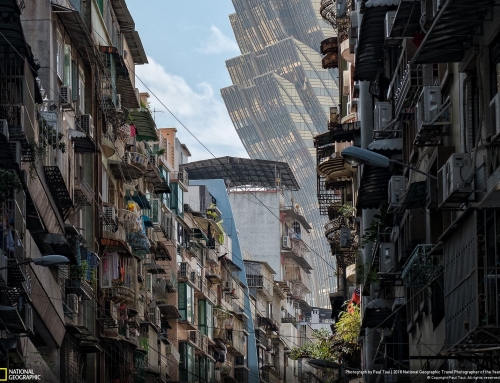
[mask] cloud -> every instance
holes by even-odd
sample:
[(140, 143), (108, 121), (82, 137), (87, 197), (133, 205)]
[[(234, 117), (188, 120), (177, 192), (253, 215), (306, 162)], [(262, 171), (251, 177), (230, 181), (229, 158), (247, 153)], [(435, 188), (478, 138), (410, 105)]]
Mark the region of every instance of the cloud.
[[(215, 95), (211, 85), (205, 82), (199, 83), (195, 89), (189, 86), (183, 78), (169, 73), (158, 63), (148, 56), (149, 65), (136, 66), (137, 77), (136, 86), (141, 91), (148, 91), (140, 80), (144, 82), (149, 89), (151, 108), (157, 111), (154, 115), (157, 127), (177, 127), (177, 138), (187, 145), (192, 155), (191, 161), (212, 158), (214, 157), (167, 111), (166, 106), (216, 157), (225, 156), (248, 157), (246, 152), (233, 126), (223, 101)], [(152, 95), (157, 95), (162, 104)]]
[(216, 27), (217, 26), (212, 25), (210, 29), (210, 34), (202, 41), (202, 45), (196, 49), (198, 52), (206, 54), (218, 54), (228, 52), (239, 52), (239, 48), (236, 42), (229, 37), (223, 34), (221, 30)]

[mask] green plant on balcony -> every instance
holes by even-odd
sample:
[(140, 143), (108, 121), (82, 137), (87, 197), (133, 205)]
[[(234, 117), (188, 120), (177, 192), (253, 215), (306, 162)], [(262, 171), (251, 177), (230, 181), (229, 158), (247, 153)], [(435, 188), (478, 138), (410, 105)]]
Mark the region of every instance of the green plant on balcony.
[(22, 190), (22, 184), (18, 177), (14, 172), (3, 169), (0, 169), (0, 204), (3, 204), (7, 199), (11, 197), (13, 192), (17, 192)]
[(165, 154), (165, 150), (166, 149), (162, 148), (158, 150), (154, 153), (160, 156)]
[(81, 261), (80, 265), (71, 265), (70, 268), (70, 275), (71, 279), (81, 279), (85, 278), (87, 274), (88, 266), (87, 261), (83, 260), (84, 261)]
[(362, 245), (363, 247), (367, 244), (371, 242), (375, 242), (378, 238), (381, 227), (382, 229), (385, 225), (386, 218), (387, 216), (385, 208), (380, 214), (376, 214), (367, 229), (366, 228), (362, 237)]
[(355, 210), (355, 209), (352, 205), (344, 204), (338, 210), (339, 214), (340, 214), (345, 217), (350, 217), (354, 216)]
[(55, 150), (59, 149), (62, 153), (66, 153), (66, 144), (63, 140), (65, 135), (61, 132), (58, 132), (52, 125), (48, 123), (44, 117), (39, 117), (39, 143), (38, 147), (45, 152), (46, 148), (51, 148)]
[(219, 217), (215, 211), (210, 210), (209, 211), (210, 207), (215, 207), (214, 203), (207, 209), (207, 214), (217, 225), (221, 232), (221, 234), (217, 234), (216, 237), (218, 242), (222, 245), (224, 244), (224, 233), (223, 235), (224, 230), (222, 225), (223, 221)]

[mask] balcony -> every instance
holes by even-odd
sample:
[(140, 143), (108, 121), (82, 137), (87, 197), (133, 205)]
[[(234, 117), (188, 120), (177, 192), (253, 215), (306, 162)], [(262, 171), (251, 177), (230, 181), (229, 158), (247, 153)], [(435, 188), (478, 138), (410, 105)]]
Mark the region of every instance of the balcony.
[(179, 282), (187, 282), (191, 284), (195, 289), (199, 291), (200, 289), (199, 280), (199, 276), (197, 272), (192, 269), (189, 263), (185, 262), (184, 262), (179, 263), (179, 264), (177, 276)]
[(197, 296), (199, 300), (200, 299), (207, 299), (213, 303), (213, 304), (217, 304), (217, 293), (213, 290), (210, 287), (202, 278), (199, 278), (198, 282), (199, 286), (199, 291), (195, 291), (195, 296)]
[(142, 230), (141, 217), (139, 212), (126, 209), (118, 209), (117, 213), (118, 221), (127, 233), (134, 232), (138, 232)]
[(189, 332), (189, 341), (194, 345), (196, 354), (208, 355), (208, 338), (200, 333), (198, 330), (193, 330)]
[(252, 289), (253, 288), (257, 289), (257, 293), (262, 295), (267, 301), (271, 302), (273, 299), (273, 285), (270, 280), (265, 279), (262, 275), (253, 275), (247, 274), (246, 276), (247, 280), (248, 288)]
[(179, 183), (183, 191), (187, 192), (188, 191), (189, 181), (188, 174), (186, 170), (182, 170), (184, 171), (178, 171), (173, 173), (171, 176), (170, 182), (173, 183)]
[(120, 282), (116, 282), (111, 288), (104, 288), (102, 289), (104, 293), (106, 298), (113, 302), (117, 304), (125, 303), (126, 304), (130, 304), (134, 302), (136, 298), (135, 291), (130, 287)]
[(81, 179), (75, 182), (74, 189), (74, 202), (76, 207), (79, 208), (86, 206), (91, 206), (93, 202), (94, 197), (94, 193), (91, 187), (85, 179)]
[(54, 201), (60, 213), (64, 220), (68, 217), (73, 207), (73, 202), (70, 195), (62, 174), (58, 166), (43, 166), (47, 184), (52, 195)]
[(337, 37), (331, 37), (321, 42), (320, 49), (321, 54), (326, 56), (322, 60), (322, 69), (331, 69), (338, 68), (339, 58), (339, 50), (338, 41)]
[(66, 280), (66, 285), (65, 290), (66, 294), (74, 294), (78, 296), (82, 300), (90, 300), (93, 298), (94, 294), (92, 287), (82, 278), (71, 278)]
[(148, 162), (148, 158), (146, 155), (139, 153), (126, 151), (121, 159), (121, 163), (117, 164), (110, 164), (111, 171), (116, 178), (121, 179), (128, 181), (136, 180), (144, 176)]
[(441, 272), (440, 257), (431, 253), (431, 251), (434, 245), (426, 244), (422, 244), (416, 246), (402, 269), (402, 277), (405, 287), (410, 288), (419, 289), (423, 288)]
[(305, 294), (310, 294), (310, 279), (308, 275), (304, 270), (297, 265), (285, 264), (285, 281), (291, 282), (293, 287), (292, 290), (292, 296), (301, 296)]

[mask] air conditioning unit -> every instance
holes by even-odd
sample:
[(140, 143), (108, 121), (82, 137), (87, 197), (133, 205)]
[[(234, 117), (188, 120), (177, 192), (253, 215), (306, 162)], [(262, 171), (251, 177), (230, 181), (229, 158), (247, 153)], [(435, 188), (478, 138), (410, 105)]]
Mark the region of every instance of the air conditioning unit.
[(77, 117), (77, 122), (79, 125), (81, 130), (88, 136), (92, 138), (94, 138), (94, 129), (92, 116), (89, 114), (84, 114)]
[(497, 135), (500, 134), (500, 92), (494, 96), (494, 97), (490, 103), (490, 109), (491, 121), (492, 127), (495, 129), (492, 129), (493, 135)]
[(386, 13), (384, 25), (385, 35), (386, 40), (391, 38), (390, 36), (392, 28), (393, 27), (396, 15), (396, 11), (390, 11)]
[(374, 112), (374, 130), (379, 131), (384, 129), (388, 125), (392, 118), (392, 106), (390, 102), (376, 102)]
[(71, 88), (68, 86), (61, 86), (60, 91), (60, 97), (61, 107), (64, 109), (69, 109), (73, 110), (74, 109), (73, 105), (72, 92)]
[(9, 137), (9, 134), (8, 123), (6, 119), (0, 119), (0, 131), (7, 139), (8, 141)]
[(31, 332), (32, 333), (34, 332), (33, 321), (33, 310), (31, 306), (31, 304), (26, 303), (24, 308), (25, 310), (25, 317), (24, 324), (27, 332)]
[(348, 227), (344, 227), (340, 228), (340, 247), (343, 248), (347, 248), (351, 246), (351, 229)]
[[(423, 124), (429, 123), (436, 118), (439, 113), (441, 106), (441, 88), (438, 86), (424, 86), (421, 95), (420, 100), (422, 104), (421, 116), (421, 120)], [(419, 128), (419, 126), (416, 127)]]
[(454, 193), (458, 199), (457, 203), (462, 202), (462, 198), (468, 197), (472, 191), (470, 187), (464, 184), (471, 169), (472, 163), (470, 154), (466, 153), (453, 153), (446, 163), (438, 172), (438, 188), (440, 185), (442, 192), (442, 197), (441, 202), (447, 202)]
[(388, 192), (388, 199), (389, 205), (392, 209), (396, 209), (401, 208), (403, 197), (406, 191), (406, 178), (403, 176), (392, 176), (389, 181)]
[(285, 249), (291, 249), (292, 247), (292, 245), (291, 240), (289, 236), (283, 236), (282, 241), (282, 247)]
[(121, 95), (122, 94), (117, 94), (116, 97), (116, 112), (122, 112)]
[(380, 250), (380, 272), (387, 273), (394, 270), (396, 261), (395, 256), (395, 244), (390, 242), (381, 243), (379, 248)]
[(231, 281), (224, 281), (223, 288), (223, 290), (228, 291), (232, 291), (233, 289), (233, 282)]
[(105, 218), (106, 221), (111, 222), (111, 221), (115, 222), (117, 214), (116, 213), (116, 208), (113, 206), (103, 206), (103, 214)]

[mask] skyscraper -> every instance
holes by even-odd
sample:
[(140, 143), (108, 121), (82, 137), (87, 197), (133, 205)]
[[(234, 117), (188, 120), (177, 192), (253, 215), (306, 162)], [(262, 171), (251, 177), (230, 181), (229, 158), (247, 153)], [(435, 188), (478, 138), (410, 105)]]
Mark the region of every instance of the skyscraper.
[(239, 137), (251, 158), (288, 162), (300, 184), (297, 200), (301, 201), (306, 218), (312, 223), (310, 262), (314, 269), (314, 282), (311, 303), (317, 306), (326, 306), (329, 302), (328, 295), (335, 287), (336, 280), (332, 268), (334, 263), (323, 234), (324, 219), (319, 215), (316, 196), (316, 163), (313, 136), (327, 130), (330, 106), (338, 104), (337, 70), (323, 70), (319, 50), (321, 41), (331, 36), (333, 30), (321, 18), (319, 12), (320, 0), (233, 0), (236, 12), (229, 17), (241, 52), (240, 56), (230, 59), (226, 63), (233, 85), (221, 90), (222, 96)]

